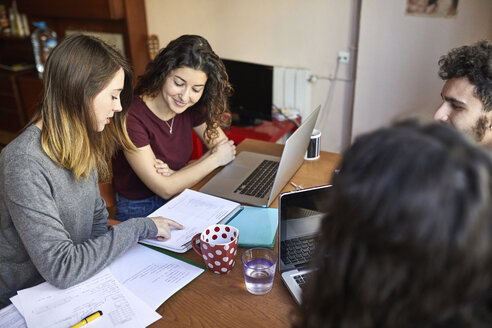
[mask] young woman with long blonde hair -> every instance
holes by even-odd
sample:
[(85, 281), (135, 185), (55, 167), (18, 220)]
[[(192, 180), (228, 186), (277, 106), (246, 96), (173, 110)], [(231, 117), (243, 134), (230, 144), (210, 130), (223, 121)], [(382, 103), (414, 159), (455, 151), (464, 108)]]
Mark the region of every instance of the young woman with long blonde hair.
[(59, 288), (66, 288), (89, 278), (107, 266), (110, 262), (135, 245), (138, 240), (151, 237), (169, 238), (171, 227), (182, 228), (179, 224), (164, 218), (149, 218), (129, 220), (108, 230), (108, 213), (98, 188), (98, 171), (105, 176), (109, 171), (107, 164), (119, 144), (126, 150), (135, 149), (126, 132), (125, 116), (132, 97), (132, 75), (129, 66), (121, 54), (97, 38), (81, 35), (66, 37), (53, 51), (47, 62), (43, 78), (44, 93), (40, 109), (25, 130), (1, 152), (0, 161), (0, 308), (9, 304), (9, 300), (17, 291), (46, 281)]

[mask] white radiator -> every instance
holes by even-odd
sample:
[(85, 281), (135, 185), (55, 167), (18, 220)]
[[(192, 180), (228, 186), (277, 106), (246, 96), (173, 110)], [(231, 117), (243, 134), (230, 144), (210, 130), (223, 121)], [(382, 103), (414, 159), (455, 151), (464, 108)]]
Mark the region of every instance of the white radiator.
[(310, 69), (274, 66), (273, 75), (273, 104), (277, 107), (289, 111), (297, 111), (302, 117), (306, 117), (311, 111), (311, 83), (307, 81), (311, 75)]

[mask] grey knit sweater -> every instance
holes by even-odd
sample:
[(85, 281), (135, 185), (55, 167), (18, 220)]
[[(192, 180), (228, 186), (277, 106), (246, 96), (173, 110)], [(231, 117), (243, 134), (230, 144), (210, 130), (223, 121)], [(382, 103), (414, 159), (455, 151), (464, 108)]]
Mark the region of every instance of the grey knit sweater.
[(87, 279), (104, 268), (120, 255), (135, 245), (138, 240), (157, 236), (157, 226), (149, 219), (130, 219), (108, 230), (107, 223), (107, 212), (104, 201), (99, 194), (97, 174), (93, 172), (88, 179), (76, 180), (72, 172), (56, 165), (43, 151), (40, 144), (41, 130), (35, 126), (30, 126), (18, 137), (9, 144), (0, 154), (0, 308), (10, 304), (9, 298), (19, 290), (46, 281), (60, 288), (66, 288)]

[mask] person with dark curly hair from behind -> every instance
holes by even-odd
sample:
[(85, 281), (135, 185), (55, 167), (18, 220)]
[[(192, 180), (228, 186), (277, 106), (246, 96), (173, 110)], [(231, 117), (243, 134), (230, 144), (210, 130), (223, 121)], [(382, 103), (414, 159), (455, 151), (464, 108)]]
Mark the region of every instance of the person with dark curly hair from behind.
[(339, 173), (333, 177), (333, 195), (327, 200), (330, 209), (328, 215), (324, 217), (313, 266), (317, 268), (303, 295), (300, 317), (294, 327), (380, 328), (391, 327), (490, 327), (492, 320), (489, 305), (492, 280), (492, 158), (488, 151), (454, 128), (441, 122), (422, 124), (415, 121), (406, 121), (359, 137), (344, 154)]
[(436, 120), (444, 121), (469, 134), (478, 142), (492, 150), (492, 42), (483, 40), (472, 45), (452, 49), (448, 54), (441, 57), (439, 61), (439, 76), (446, 81), (442, 89), (441, 96), (443, 102), (433, 115)]
[[(127, 132), (138, 150), (134, 151), (121, 150), (113, 160), (113, 185), (116, 192), (116, 219), (123, 221), (133, 217), (145, 217), (160, 207), (171, 197), (194, 185), (216, 168), (227, 164), (235, 158), (235, 147), (232, 141), (228, 139), (221, 128), (229, 122), (228, 98), (232, 92), (225, 66), (215, 53), (206, 39), (197, 35), (184, 35), (172, 41), (147, 65), (146, 70), (138, 81), (127, 121)], [(193, 150), (192, 135), (193, 130), (209, 150), (199, 159), (188, 165)]]

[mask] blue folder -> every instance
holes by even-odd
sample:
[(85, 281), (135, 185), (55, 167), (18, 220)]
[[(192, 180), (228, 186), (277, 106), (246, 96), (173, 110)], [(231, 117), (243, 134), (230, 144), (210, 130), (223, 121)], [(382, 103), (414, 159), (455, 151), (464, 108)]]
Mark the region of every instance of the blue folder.
[(243, 210), (234, 217), (228, 224), (239, 229), (239, 247), (262, 247), (273, 248), (275, 244), (276, 235), (278, 223), (278, 208), (270, 208), (252, 207), (244, 206)]

